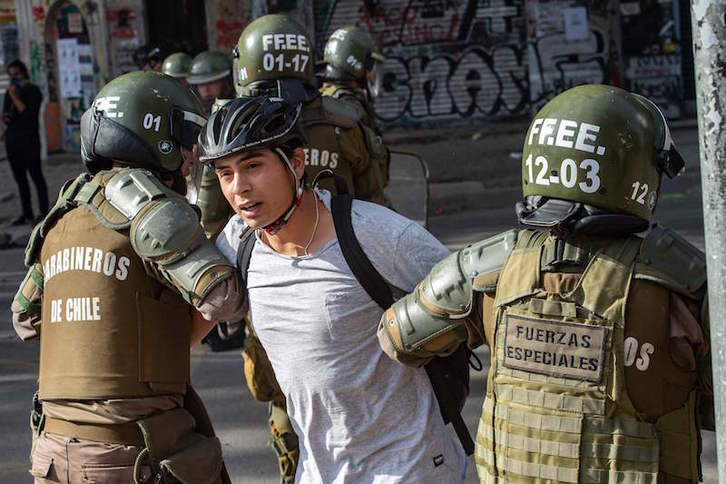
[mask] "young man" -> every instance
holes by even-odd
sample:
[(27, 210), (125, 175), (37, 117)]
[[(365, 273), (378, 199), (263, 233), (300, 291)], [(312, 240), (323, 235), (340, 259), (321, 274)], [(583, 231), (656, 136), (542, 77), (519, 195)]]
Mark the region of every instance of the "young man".
[(39, 88), (30, 82), (27, 68), (23, 62), (17, 60), (8, 64), (8, 74), (10, 78), (10, 85), (5, 95), (3, 110), (3, 122), (6, 126), (5, 137), (7, 155), (13, 176), (18, 186), (23, 213), (11, 223), (15, 225), (29, 224), (34, 221), (29, 184), (27, 178), (28, 173), (35, 184), (39, 203), (39, 212), (41, 216), (47, 212), (49, 207), (47, 186), (41, 168), (41, 147), (39, 129), (39, 113), (42, 101), (42, 94)]
[[(217, 240), (217, 246), (230, 260), (236, 261), (241, 234), (256, 237), (246, 276), (251, 322), (268, 355), (284, 395), (295, 432), (300, 436), (300, 458), (296, 482), (414, 482), (418, 483), (463, 482), (466, 466), (463, 450), (447, 431), (425, 370), (397, 365), (384, 356), (377, 344), (376, 325), (382, 311), (362, 287), (346, 263), (338, 242), (330, 209), (330, 193), (305, 187), (304, 135), (300, 126), (301, 105), (291, 105), (278, 98), (237, 98), (213, 114), (199, 140), (200, 160), (214, 163), (224, 195), (236, 213)], [(374, 266), (393, 287), (411, 291), (419, 278), (447, 253), (446, 249), (420, 226), (377, 204), (354, 200), (352, 206), (352, 224), (356, 237)]]

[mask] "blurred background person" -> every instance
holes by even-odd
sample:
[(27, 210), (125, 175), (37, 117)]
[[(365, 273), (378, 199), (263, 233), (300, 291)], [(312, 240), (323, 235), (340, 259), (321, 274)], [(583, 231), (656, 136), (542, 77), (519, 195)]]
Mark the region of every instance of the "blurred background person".
[(21, 202), (22, 213), (11, 224), (20, 225), (33, 223), (35, 219), (33, 213), (29, 185), (26, 172), (30, 174), (37, 191), (40, 217), (47, 213), (49, 205), (47, 185), (41, 169), (39, 122), (39, 113), (43, 97), (39, 87), (30, 82), (28, 70), (25, 64), (17, 59), (8, 65), (8, 74), (10, 78), (10, 85), (5, 95), (2, 120), (6, 127), (5, 134), (6, 151), (13, 176), (17, 184)]

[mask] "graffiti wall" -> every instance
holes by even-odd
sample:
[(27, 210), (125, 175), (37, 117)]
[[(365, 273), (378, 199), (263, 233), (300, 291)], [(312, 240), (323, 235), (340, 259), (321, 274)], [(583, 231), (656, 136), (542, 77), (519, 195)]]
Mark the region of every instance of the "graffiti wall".
[(436, 0), (316, 0), (314, 4), (316, 47), (320, 54), (325, 42), (332, 32), (341, 26), (354, 24), (366, 27), (381, 44), (385, 55), (383, 90), (374, 103), (379, 120), (388, 124), (434, 124), (455, 120), (499, 118), (527, 112), (529, 101), (527, 74), (525, 14), (525, 0), (462, 0), (458, 1)]
[(109, 41), (108, 48), (111, 71), (111, 78), (138, 69), (133, 61), (133, 53), (137, 48), (145, 43), (145, 38), (143, 32), (142, 4), (137, 0), (119, 0), (112, 2), (107, 2), (106, 18)]
[(254, 0), (250, 1), (246, 0), (219, 0), (215, 2), (206, 2), (207, 29), (209, 49), (221, 51), (230, 55), (237, 42), (242, 31), (251, 20), (251, 3), (255, 3)]
[(626, 67), (625, 72), (626, 87), (651, 99), (659, 105), (667, 117), (676, 118), (680, 116), (681, 102), (683, 98), (683, 81), (681, 61), (681, 47), (678, 0), (643, 0), (632, 2), (621, 1), (620, 7), (623, 41), (623, 53)]
[(537, 109), (557, 94), (576, 85), (591, 83), (621, 84), (621, 69), (617, 9), (617, 2), (612, 0), (602, 1), (550, 0), (529, 0), (527, 6), (529, 42), (528, 58), (530, 98), (533, 110)]

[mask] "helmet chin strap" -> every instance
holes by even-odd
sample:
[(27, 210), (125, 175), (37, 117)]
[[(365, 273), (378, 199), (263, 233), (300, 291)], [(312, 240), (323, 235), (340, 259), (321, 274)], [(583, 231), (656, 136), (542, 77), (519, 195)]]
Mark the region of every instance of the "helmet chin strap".
[(270, 224), (264, 227), (265, 232), (270, 235), (277, 233), (290, 218), (295, 210), (301, 203), (304, 190), (304, 187), (300, 180), (297, 176), (293, 167), (289, 159), (282, 149), (278, 148), (275, 148), (275, 152), (281, 159), (290, 172), (294, 181), (294, 195), (290, 206), (279, 218)]

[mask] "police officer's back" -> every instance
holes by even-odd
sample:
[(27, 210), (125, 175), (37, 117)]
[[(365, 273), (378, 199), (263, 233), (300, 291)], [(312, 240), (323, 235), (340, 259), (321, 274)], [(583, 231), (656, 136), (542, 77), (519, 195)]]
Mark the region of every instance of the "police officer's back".
[(374, 131), (378, 132), (375, 122), (375, 114), (373, 109), (371, 97), (377, 94), (382, 72), (380, 63), (385, 60), (378, 46), (366, 30), (357, 26), (347, 26), (338, 29), (332, 33), (325, 46), (323, 62), (324, 68), (320, 75), (323, 81), (321, 91), (323, 95), (343, 100), (354, 106), (360, 114), (362, 122)]
[(199, 339), (210, 327), (192, 321), (192, 305), (208, 319), (233, 318), (243, 314), (243, 294), (232, 266), (203, 235), (198, 216), (183, 198), (185, 184), (179, 170), (182, 160), (182, 147), (190, 150), (204, 121), (200, 104), (191, 91), (169, 76), (152, 72), (137, 72), (118, 77), (102, 89), (83, 118), (81, 128), (82, 158), (89, 172), (65, 184), (53, 209), (34, 230), (25, 255), (30, 269), (13, 302), (13, 322), (21, 339), (40, 337), (39, 397), (43, 401), (44, 429), (38, 427), (31, 472), (39, 482), (79, 482), (86, 478), (103, 482), (126, 482), (152, 474), (167, 480), (174, 473), (179, 480), (196, 481), (222, 474), (221, 448), (200, 402), (189, 385), (190, 343)]
[(519, 221), (527, 228), (509, 231), (469, 246), (441, 262), (412, 294), (394, 304), (381, 321), (379, 340), (388, 354), (409, 364), (450, 350), (465, 340), (472, 348), (485, 341), (490, 346), (491, 366), (477, 440), (476, 466), (482, 483), (505, 479), (533, 482), (696, 482), (700, 473), (700, 428), (712, 426), (708, 324), (705, 314), (705, 260), (703, 254), (671, 230), (650, 224), (656, 204), (662, 175), (674, 176), (684, 167), (660, 110), (647, 99), (610, 86), (581, 86), (562, 93), (541, 109), (530, 126), (524, 145), (522, 173), (525, 200), (517, 206)]
[(292, 18), (282, 15), (268, 15), (251, 22), (242, 33), (235, 51), (235, 80), (238, 95), (274, 94), (293, 102), (305, 101), (302, 116), (309, 142), (306, 152), (307, 175), (310, 182), (320, 170), (330, 169), (347, 180), (350, 192), (357, 198), (384, 204), (383, 188), (385, 183), (379, 158), (385, 156), (385, 151), (375, 133), (363, 124), (361, 113), (349, 104), (327, 96), (320, 97), (314, 76), (314, 52), (311, 40), (305, 29)]

